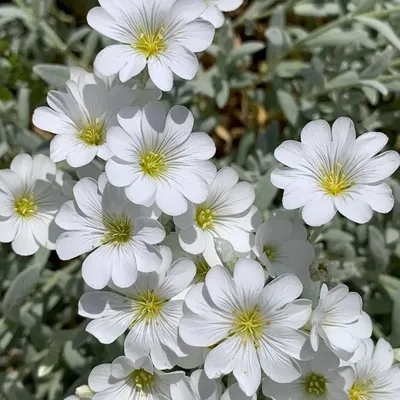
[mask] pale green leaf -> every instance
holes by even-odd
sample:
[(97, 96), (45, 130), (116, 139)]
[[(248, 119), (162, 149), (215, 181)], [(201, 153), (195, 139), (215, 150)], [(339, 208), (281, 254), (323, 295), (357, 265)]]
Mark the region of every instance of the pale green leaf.
[(394, 46), (400, 51), (400, 39), (389, 24), (390, 23), (384, 22), (373, 18), (362, 16), (358, 16), (360, 17), (356, 17), (357, 20), (367, 26), (375, 30), (387, 39)]

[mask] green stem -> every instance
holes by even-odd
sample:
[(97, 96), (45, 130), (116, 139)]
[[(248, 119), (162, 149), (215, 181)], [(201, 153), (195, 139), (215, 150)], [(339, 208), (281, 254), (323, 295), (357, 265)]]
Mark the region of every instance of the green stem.
[(318, 227), (314, 228), (309, 237), (308, 241), (312, 244), (314, 244), (321, 233), (323, 229), (323, 226)]

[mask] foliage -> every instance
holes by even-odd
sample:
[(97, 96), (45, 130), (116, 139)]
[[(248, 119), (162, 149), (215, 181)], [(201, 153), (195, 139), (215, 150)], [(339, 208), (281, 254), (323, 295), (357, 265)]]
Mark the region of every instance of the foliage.
[[(256, 204), (266, 216), (280, 204), (280, 193), (270, 184), (269, 175), (276, 162), (271, 154), (277, 145), (287, 138), (298, 138), (302, 126), (310, 120), (320, 118), (331, 121), (340, 116), (349, 116), (355, 121), (358, 132), (382, 131), (390, 137), (389, 147), (400, 150), (399, 124), (400, 114), (400, 39), (396, 31), (400, 24), (400, 2), (396, 0), (255, 0), (246, 2), (241, 9), (227, 16), (226, 24), (218, 30), (213, 45), (202, 55), (199, 73), (193, 81), (180, 81), (163, 99), (172, 103), (185, 105), (193, 111), (199, 130), (209, 132), (217, 143), (218, 165), (233, 164), (241, 178), (254, 185), (257, 195)], [(2, 299), (0, 325), (0, 395), (9, 400), (47, 399), (58, 400), (86, 381), (91, 368), (122, 353), (120, 341), (105, 347), (85, 331), (86, 322), (77, 316), (77, 301), (85, 289), (80, 273), (81, 260), (62, 263), (53, 252), (42, 250), (30, 259), (16, 256), (8, 245), (0, 245), (0, 291)], [(31, 120), (33, 110), (44, 103), (49, 88), (62, 88), (69, 75), (69, 66), (76, 65), (90, 69), (95, 55), (108, 41), (86, 26), (85, 16), (96, 1), (15, 0), (0, 7), (0, 168), (6, 168), (14, 156), (22, 151), (48, 154), (50, 134), (33, 127)], [(317, 241), (320, 256), (331, 261), (333, 281), (343, 281), (363, 296), (366, 310), (374, 320), (374, 338), (387, 337), (395, 348), (400, 346), (400, 182), (394, 178), (390, 180), (397, 203), (390, 215), (376, 215), (369, 224), (359, 226), (339, 217), (323, 229)]]

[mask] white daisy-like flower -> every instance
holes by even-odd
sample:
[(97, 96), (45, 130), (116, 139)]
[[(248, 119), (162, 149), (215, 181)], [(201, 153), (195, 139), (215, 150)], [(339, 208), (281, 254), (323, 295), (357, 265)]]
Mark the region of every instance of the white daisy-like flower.
[(201, 52), (208, 48), (212, 42), (215, 31), (214, 27), (208, 22), (198, 18), (205, 9), (204, 0), (143, 0), (130, 1), (109, 0), (99, 0), (101, 7), (96, 7), (90, 11), (87, 18), (90, 26), (100, 33), (120, 43), (106, 47), (98, 55), (95, 61), (95, 67), (105, 75), (112, 75), (118, 73), (120, 80), (124, 82), (139, 74), (147, 65), (150, 77), (156, 86), (162, 90), (167, 91), (171, 90), (173, 86), (173, 72), (182, 79), (191, 80), (196, 75), (199, 64), (195, 52)]
[(84, 261), (82, 267), (82, 276), (86, 283), (94, 289), (102, 289), (108, 284), (110, 279), (118, 287), (129, 287), (136, 281), (137, 271), (154, 271), (161, 263), (161, 256), (158, 250), (154, 245), (159, 243), (165, 238), (165, 231), (161, 224), (155, 219), (153, 210), (140, 206), (132, 204), (126, 197), (123, 189), (114, 187), (108, 183), (103, 174), (99, 179), (98, 183), (92, 178), (81, 179), (74, 187), (74, 199), (65, 203), (56, 217), (56, 224), (66, 231), (59, 236), (56, 245), (57, 254), (63, 260), (68, 260), (88, 252), (92, 252)]
[(180, 246), (178, 236), (176, 232), (173, 232), (166, 236), (166, 237), (162, 244), (169, 247), (172, 252), (173, 259), (176, 260), (183, 257), (189, 259), (193, 262), (196, 267), (196, 274), (193, 280), (193, 283), (197, 283), (204, 282), (206, 276), (211, 267), (204, 258), (202, 254), (197, 255), (191, 254), (183, 250)]
[(349, 292), (348, 286), (341, 284), (329, 291), (328, 287), (324, 284), (321, 289), (319, 302), (310, 319), (310, 340), (312, 348), (316, 351), (319, 346), (319, 337), (321, 337), (329, 348), (343, 360), (349, 360), (354, 354), (360, 346), (365, 346), (363, 339), (369, 338), (372, 333), (372, 324), (370, 318), (362, 309), (362, 300), (359, 294), (354, 292)]
[[(117, 73), (110, 76), (105, 76), (95, 69), (94, 74), (96, 77), (101, 79), (109, 90), (116, 86), (125, 86), (131, 89), (132, 101), (133, 105), (138, 106), (143, 106), (151, 101), (157, 101), (161, 99), (162, 93), (159, 89), (155, 87), (150, 79), (145, 85), (138, 78), (133, 78), (126, 82), (121, 82)], [(70, 71), (70, 79), (78, 83), (81, 76), (91, 74), (81, 67), (72, 67)]]
[(276, 159), (288, 167), (276, 168), (271, 175), (271, 181), (276, 187), (284, 189), (283, 206), (287, 209), (293, 209), (302, 208), (302, 215), (305, 222), (312, 226), (321, 226), (330, 221), (338, 211), (347, 218), (358, 223), (366, 223), (371, 219), (373, 212), (388, 213), (393, 207), (394, 201), (390, 187), (382, 181), (394, 173), (400, 165), (400, 155), (395, 151), (388, 151), (378, 155), (388, 141), (388, 137), (381, 132), (368, 132), (357, 138), (353, 122), (348, 118), (343, 117), (336, 120), (331, 128), (325, 120), (318, 120), (308, 123), (301, 132), (301, 142), (290, 140), (283, 142), (274, 152)]
[(263, 379), (263, 393), (274, 400), (349, 400), (348, 396), (345, 390), (345, 379), (341, 376), (339, 368), (340, 360), (326, 346), (321, 346), (311, 361), (300, 362), (302, 373), (301, 377), (290, 383), (277, 383), (269, 378)]
[(203, 0), (206, 4), (206, 9), (201, 16), (201, 18), (212, 23), (215, 28), (219, 28), (224, 25), (225, 20), (225, 16), (224, 18), (223, 12), (228, 12), (233, 11), (237, 9), (242, 5), (244, 0)]
[(75, 77), (77, 81), (71, 80), (66, 81), (67, 93), (52, 90), (48, 93), (47, 102), (50, 107), (40, 107), (35, 110), (33, 117), (34, 126), (57, 135), (50, 142), (50, 157), (55, 163), (65, 160), (73, 167), (80, 167), (89, 163), (97, 156), (105, 160), (109, 159), (112, 155), (106, 142), (107, 135), (111, 127), (117, 125), (117, 113), (122, 109), (131, 105), (133, 100), (132, 92), (129, 88), (122, 86), (115, 86), (109, 90), (103, 80), (91, 73), (87, 73)]
[(54, 223), (55, 216), (64, 202), (69, 199), (67, 186), (72, 184), (72, 180), (69, 175), (57, 170), (55, 165), (47, 156), (39, 154), (33, 157), (27, 154), (20, 154), (13, 159), (9, 169), (0, 170), (0, 243), (12, 243), (12, 247), (15, 253), (25, 256), (31, 255), (37, 252), (41, 246), (50, 249), (54, 249), (56, 240), (61, 231)]
[(263, 265), (264, 265), (271, 276), (281, 275), (285, 273), (295, 273), (300, 268), (311, 265), (315, 257), (314, 247), (307, 241), (307, 232), (303, 224), (293, 223), (286, 219), (271, 217), (268, 221), (264, 223), (257, 229), (253, 251)]
[(375, 347), (365, 358), (355, 364), (353, 369), (347, 369), (343, 375), (346, 379), (348, 393), (350, 400), (398, 400), (400, 392), (400, 364), (392, 365), (394, 359), (393, 350), (389, 343), (384, 339), (380, 338)]
[(296, 360), (307, 358), (311, 355), (306, 347), (308, 336), (299, 330), (307, 321), (311, 313), (311, 302), (307, 300), (296, 300), (302, 291), (302, 284), (296, 276), (289, 274), (280, 276), (264, 287), (265, 280), (263, 268), (255, 260), (241, 259), (236, 263), (233, 279), (228, 270), (220, 266), (215, 266), (208, 272), (205, 282), (195, 285), (188, 293), (185, 298), (184, 316), (181, 320), (179, 332), (183, 340), (191, 346), (206, 347), (215, 346), (206, 357), (204, 369), (210, 380), (232, 372), (246, 396), (252, 396), (256, 391), (261, 381), (261, 370), (276, 382), (289, 382), (301, 377), (301, 369)]
[(195, 274), (195, 266), (190, 260), (183, 258), (176, 261), (171, 265), (172, 255), (170, 250), (162, 245), (163, 265), (155, 272), (144, 273), (139, 272), (137, 280), (131, 287), (123, 289), (113, 287), (119, 294), (106, 291), (84, 293), (79, 302), (79, 315), (93, 319), (87, 326), (86, 330), (93, 335), (102, 343), (108, 344), (113, 342), (129, 328), (129, 332), (125, 340), (125, 347), (139, 354), (149, 354), (155, 367), (159, 369), (169, 369), (176, 365), (177, 356), (185, 356), (178, 344), (178, 325), (182, 314), (183, 300), (170, 300), (185, 290), (192, 280)]
[(134, 203), (150, 207), (154, 202), (164, 212), (169, 215), (179, 215), (187, 211), (189, 201), (199, 204), (207, 198), (209, 184), (216, 175), (216, 167), (208, 160), (215, 154), (215, 145), (212, 139), (205, 133), (192, 133), (194, 119), (191, 113), (187, 108), (180, 106), (174, 106), (167, 115), (162, 103), (150, 102), (141, 110), (137, 108), (130, 108), (122, 111), (117, 117), (121, 127), (113, 128), (106, 139), (115, 156), (106, 163), (106, 174), (111, 184), (118, 187), (125, 187), (126, 196)]
[[(133, 355), (126, 351), (125, 356), (121, 356), (116, 359), (110, 364), (103, 364), (96, 367), (91, 371), (88, 379), (90, 388), (95, 392), (92, 400), (139, 400), (161, 400), (172, 399), (171, 394), (171, 386), (175, 385), (185, 377), (185, 373), (180, 371), (165, 373), (154, 368), (149, 357), (145, 356), (137, 357), (135, 353)], [(187, 400), (180, 391), (175, 391), (175, 395), (174, 400)]]
[(179, 229), (179, 241), (184, 250), (193, 254), (202, 254), (209, 265), (214, 266), (222, 263), (215, 248), (215, 238), (222, 238), (231, 243), (235, 251), (245, 253), (250, 251), (254, 242), (254, 237), (253, 233), (261, 223), (261, 215), (253, 204), (255, 196), (254, 188), (247, 182), (238, 182), (238, 175), (233, 168), (225, 167), (219, 171), (210, 186), (208, 197), (200, 204), (190, 204), (186, 213), (180, 216), (174, 217), (174, 223)]

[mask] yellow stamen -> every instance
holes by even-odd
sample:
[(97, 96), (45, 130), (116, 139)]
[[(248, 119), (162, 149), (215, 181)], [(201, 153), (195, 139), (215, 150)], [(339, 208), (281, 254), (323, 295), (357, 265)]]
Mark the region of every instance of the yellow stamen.
[(150, 152), (143, 154), (139, 163), (141, 169), (143, 173), (153, 178), (159, 178), (166, 169), (165, 157), (162, 154), (151, 151)]
[(310, 373), (304, 379), (303, 386), (304, 384), (304, 392), (310, 396), (315, 397), (325, 397), (327, 390), (326, 384), (327, 382), (326, 378), (320, 374)]
[(332, 169), (328, 171), (324, 171), (320, 180), (319, 184), (324, 190), (328, 194), (334, 196), (338, 195), (344, 192), (351, 187), (352, 183), (347, 177), (345, 172), (341, 163), (336, 163)]
[(150, 373), (143, 369), (139, 369), (134, 371), (130, 374), (130, 383), (138, 390), (142, 393), (145, 393), (150, 389), (154, 382), (154, 375)]
[(356, 380), (349, 391), (349, 396), (351, 400), (367, 400), (371, 397), (369, 395), (373, 385), (373, 381), (372, 379), (369, 379), (365, 380)]
[(215, 219), (215, 213), (209, 208), (203, 205), (201, 205), (196, 207), (196, 221), (198, 225), (202, 230), (206, 230), (211, 229), (214, 223)]
[(147, 59), (151, 57), (156, 56), (165, 51), (167, 47), (165, 43), (164, 36), (165, 28), (161, 27), (158, 31), (152, 32), (141, 32), (139, 39), (136, 43), (132, 44), (132, 48), (133, 48), (145, 55)]
[(99, 146), (105, 143), (105, 131), (104, 124), (97, 118), (95, 122), (88, 125), (83, 129), (79, 132), (78, 136), (85, 144), (93, 146)]
[(37, 211), (38, 207), (34, 198), (33, 194), (26, 194), (21, 197), (17, 198), (14, 202), (14, 208), (17, 214), (21, 217), (25, 219), (28, 219), (34, 215)]
[(135, 309), (137, 312), (137, 317), (132, 321), (131, 326), (132, 327), (137, 323), (144, 320), (145, 322), (149, 323), (157, 318), (160, 314), (162, 310), (163, 306), (166, 300), (161, 299), (154, 291), (150, 290), (149, 291), (142, 293), (133, 299), (135, 302)]
[(117, 217), (107, 217), (104, 219), (104, 223), (106, 230), (103, 241), (103, 243), (110, 243), (115, 245), (119, 245), (127, 243), (130, 239), (132, 235), (133, 228), (131, 222), (128, 217), (124, 216), (119, 216)]
[(259, 307), (257, 305), (253, 310), (249, 311), (237, 310), (234, 311), (234, 319), (232, 327), (229, 333), (230, 336), (237, 335), (241, 336), (244, 343), (251, 340), (257, 348), (260, 339), (262, 335), (264, 327), (270, 324), (262, 315)]
[(265, 246), (264, 247), (264, 253), (265, 253), (267, 257), (270, 262), (273, 262), (276, 256), (276, 250), (273, 246), (267, 245)]

